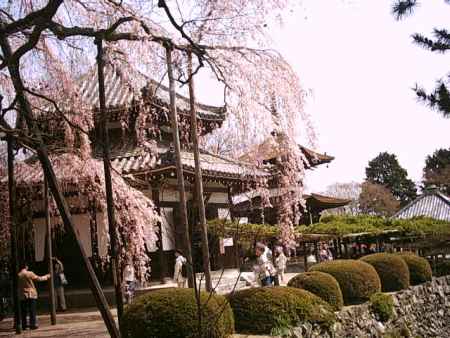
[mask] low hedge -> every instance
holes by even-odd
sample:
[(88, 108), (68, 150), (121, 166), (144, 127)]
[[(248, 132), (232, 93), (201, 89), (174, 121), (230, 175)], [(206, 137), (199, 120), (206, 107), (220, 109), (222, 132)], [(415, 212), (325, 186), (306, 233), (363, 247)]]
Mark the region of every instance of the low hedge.
[(374, 293), (370, 298), (370, 307), (372, 311), (373, 311), (380, 321), (385, 322), (391, 319), (394, 313), (394, 304), (392, 296), (388, 294), (380, 293)]
[(301, 273), (294, 277), (288, 282), (288, 286), (302, 289), (306, 290), (318, 296), (327, 302), (336, 310), (340, 310), (343, 306), (343, 299), (342, 292), (338, 283), (334, 277), (330, 274), (318, 271), (313, 271), (309, 272)]
[(238, 291), (228, 297), (234, 313), (236, 331), (240, 333), (251, 334), (270, 334), (276, 330), (280, 330), (280, 325), (287, 326), (294, 326), (300, 322), (306, 321), (329, 327), (334, 321), (334, 314), (330, 305), (318, 297), (308, 291), (289, 287), (264, 287), (242, 290)]
[(198, 309), (193, 289), (171, 288), (161, 290), (153, 291), (137, 298), (131, 305), (126, 307), (123, 318), (124, 336), (128, 338), (145, 338), (149, 337), (158, 338), (164, 338), (168, 337), (179, 338), (196, 338), (200, 337), (217, 338), (224, 338), (229, 336), (234, 333), (234, 320), (231, 308), (226, 298), (222, 296), (214, 295), (210, 298), (208, 293), (202, 292), (200, 297), (202, 305), (202, 323), (201, 332), (199, 332), (198, 323)]
[(397, 255), (403, 259), (408, 266), (410, 275), (410, 281), (411, 285), (417, 285), (432, 280), (432, 270), (430, 265), (428, 261), (424, 258), (418, 256), (410, 252), (397, 253)]
[(435, 275), (438, 277), (449, 275), (450, 275), (450, 262), (449, 260), (445, 260), (443, 261), (439, 261), (435, 263)]
[(331, 274), (338, 282), (342, 292), (344, 301), (346, 305), (364, 302), (373, 294), (381, 291), (381, 284), (380, 279), (375, 269), (369, 264), (362, 261), (354, 260), (334, 260), (320, 263), (311, 267), (311, 271), (319, 271)]
[(393, 292), (402, 290), (408, 288), (410, 285), (410, 278), (408, 265), (401, 258), (396, 255), (387, 253), (377, 253), (362, 257), (361, 260), (373, 266), (377, 272), (380, 278), (383, 292)]

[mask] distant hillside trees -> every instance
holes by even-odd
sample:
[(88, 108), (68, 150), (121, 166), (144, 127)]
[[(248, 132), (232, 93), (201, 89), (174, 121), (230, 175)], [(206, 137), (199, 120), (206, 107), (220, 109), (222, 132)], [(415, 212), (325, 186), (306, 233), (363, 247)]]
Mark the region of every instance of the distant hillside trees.
[(359, 208), (361, 213), (373, 215), (384, 216), (386, 217), (391, 216), (399, 209), (400, 203), (394, 196), (389, 189), (382, 185), (369, 182), (364, 182), (361, 186), (361, 193), (359, 197)]
[(324, 214), (343, 215), (345, 214), (350, 215), (357, 215), (360, 213), (359, 206), (359, 198), (361, 191), (361, 184), (357, 182), (353, 182), (341, 183), (337, 182), (330, 185), (325, 189), (324, 195), (335, 197), (337, 198), (350, 199), (351, 201), (348, 205), (341, 207), (327, 210)]
[(423, 188), (428, 188), (431, 186), (436, 186), (439, 190), (448, 195), (450, 195), (450, 148), (447, 149), (443, 148), (437, 150), (431, 155), (427, 156), (425, 162), (425, 166), (423, 170)]
[(366, 169), (366, 182), (383, 186), (389, 190), (395, 198), (399, 202), (402, 207), (417, 197), (417, 190), (413, 181), (409, 178), (406, 170), (402, 167), (400, 165), (395, 154), (390, 154), (386, 152), (382, 152), (368, 163), (368, 167)]

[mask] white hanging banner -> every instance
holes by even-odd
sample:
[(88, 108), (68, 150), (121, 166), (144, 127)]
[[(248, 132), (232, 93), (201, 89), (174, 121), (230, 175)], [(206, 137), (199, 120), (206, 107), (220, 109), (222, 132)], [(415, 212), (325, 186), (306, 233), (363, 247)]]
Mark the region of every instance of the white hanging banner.
[(44, 218), (35, 218), (34, 220), (33, 218), (34, 238), (34, 242), (35, 260), (36, 262), (40, 262), (44, 260), (45, 254), (45, 249), (46, 227), (46, 219)]
[(81, 242), (85, 250), (88, 257), (92, 257), (92, 240), (91, 235), (90, 216), (87, 214), (81, 214), (79, 215), (73, 215), (72, 218), (75, 229), (75, 233)]
[(104, 258), (108, 256), (108, 252), (109, 232), (109, 226), (106, 213), (97, 213), (96, 216), (97, 231), (98, 249), (98, 253), (100, 257)]
[(163, 250), (166, 251), (175, 250), (175, 234), (173, 220), (173, 209), (171, 208), (161, 208), (162, 230), (162, 234)]

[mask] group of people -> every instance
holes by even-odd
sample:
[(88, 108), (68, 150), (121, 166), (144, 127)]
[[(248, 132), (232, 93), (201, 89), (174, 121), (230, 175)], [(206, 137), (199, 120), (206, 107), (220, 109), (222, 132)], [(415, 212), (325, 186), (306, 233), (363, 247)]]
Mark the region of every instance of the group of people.
[[(19, 268), (18, 279), (18, 286), (22, 326), (23, 331), (28, 328), (32, 330), (38, 329), (36, 313), (36, 309), (38, 294), (35, 284), (35, 282), (40, 282), (47, 281), (51, 278), (50, 274), (40, 276), (29, 270), (27, 263), (22, 263)], [(65, 311), (67, 310), (64, 291), (64, 287), (67, 283), (67, 280), (64, 274), (64, 267), (61, 261), (54, 257), (52, 259), (54, 274), (54, 285), (57, 297), (57, 303), (61, 311)]]
[[(257, 263), (254, 267), (254, 271), (258, 282), (261, 286), (268, 286), (279, 285), (284, 282), (284, 276), (288, 259), (284, 253), (283, 247), (279, 246), (275, 248), (275, 258), (272, 252), (264, 243), (256, 243), (256, 249)], [(179, 288), (186, 288), (187, 274), (186, 268), (187, 260), (178, 249), (175, 253), (175, 262), (173, 279)]]
[(262, 286), (268, 286), (279, 285), (284, 282), (284, 274), (286, 269), (287, 259), (286, 255), (284, 253), (283, 247), (279, 246), (275, 247), (275, 257), (274, 259), (273, 254), (269, 247), (263, 243), (259, 242), (256, 246), (255, 252), (257, 257), (257, 263), (254, 267), (254, 271), (257, 278), (258, 283)]

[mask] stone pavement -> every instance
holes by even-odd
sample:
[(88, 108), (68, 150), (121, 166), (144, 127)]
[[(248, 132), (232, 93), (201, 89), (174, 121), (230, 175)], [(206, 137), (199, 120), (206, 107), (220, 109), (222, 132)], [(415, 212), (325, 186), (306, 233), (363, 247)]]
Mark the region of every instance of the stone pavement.
[[(104, 338), (109, 337), (105, 326), (99, 312), (95, 310), (82, 312), (57, 314), (57, 325), (50, 325), (50, 319), (48, 315), (40, 315), (38, 318), (40, 328), (36, 330), (26, 330), (20, 335), (16, 335), (13, 329), (13, 324), (12, 319), (8, 318), (0, 322), (0, 337), (16, 337), (21, 338), (30, 337), (34, 338), (55, 337), (88, 338)], [(116, 315), (116, 311), (112, 310), (114, 316)]]
[[(51, 337), (58, 338), (108, 338), (109, 335), (98, 311), (88, 311), (86, 312), (57, 314), (57, 324), (52, 326), (48, 315), (43, 315), (39, 316), (39, 329), (35, 330), (25, 330), (21, 335), (16, 335), (13, 329), (13, 323), (11, 317), (0, 322), (0, 337), (35, 338), (47, 338)], [(265, 338), (261, 336), (245, 335), (235, 334), (232, 338)], [(116, 318), (116, 312), (113, 308), (113, 314)]]

